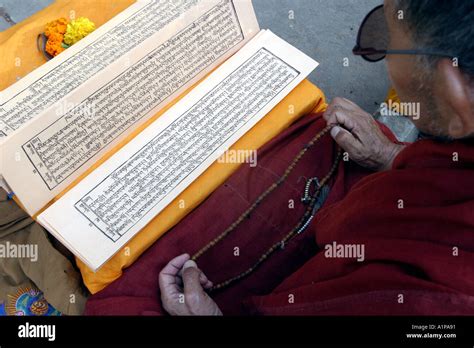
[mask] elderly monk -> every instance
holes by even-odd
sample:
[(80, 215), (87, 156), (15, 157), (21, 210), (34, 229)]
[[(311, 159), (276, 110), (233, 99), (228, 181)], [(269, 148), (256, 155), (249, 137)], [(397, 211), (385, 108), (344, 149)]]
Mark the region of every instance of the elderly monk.
[[(386, 57), (390, 77), (403, 103), (420, 103), (420, 114), (412, 119), (421, 134), (420, 140), (408, 145), (398, 143), (386, 128), (376, 123), (369, 114), (347, 99), (334, 98), (324, 115), (313, 114), (304, 118), (259, 150), (259, 160), (256, 169), (244, 166), (198, 208), (156, 243), (117, 281), (88, 301), (86, 314), (157, 314), (186, 315), (257, 314), (274, 315), (433, 314), (446, 315), (474, 314), (474, 96), (474, 5), (473, 1), (388, 0), (367, 16), (360, 29), (355, 53), (370, 61), (376, 61)], [(322, 207), (302, 231), (267, 255), (268, 248), (284, 239), (305, 213), (305, 205), (299, 202), (308, 178), (323, 178), (333, 165), (338, 145), (346, 153), (332, 177), (318, 194), (323, 203), (324, 187), (331, 187)], [(305, 145), (309, 149), (285, 181), (254, 209), (239, 226), (207, 250), (194, 262), (190, 257), (212, 241), (236, 220), (264, 191), (281, 177), (293, 159)], [(310, 148), (306, 144), (328, 124), (333, 125), (329, 136), (324, 136)], [(222, 283), (222, 287), (209, 291), (214, 285)]]

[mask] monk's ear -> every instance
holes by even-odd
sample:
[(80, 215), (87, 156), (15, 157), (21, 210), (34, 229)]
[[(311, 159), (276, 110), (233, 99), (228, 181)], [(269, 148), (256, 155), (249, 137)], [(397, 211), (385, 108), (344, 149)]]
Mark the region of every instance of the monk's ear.
[(438, 63), (436, 69), (436, 82), (437, 86), (433, 87), (436, 89), (436, 97), (442, 99), (442, 104), (444, 104), (443, 111), (447, 113), (446, 117), (448, 120), (448, 133), (451, 138), (461, 138), (470, 135), (474, 133), (474, 117), (471, 100), (470, 84), (468, 79), (459, 68), (455, 65), (451, 59), (443, 58)]

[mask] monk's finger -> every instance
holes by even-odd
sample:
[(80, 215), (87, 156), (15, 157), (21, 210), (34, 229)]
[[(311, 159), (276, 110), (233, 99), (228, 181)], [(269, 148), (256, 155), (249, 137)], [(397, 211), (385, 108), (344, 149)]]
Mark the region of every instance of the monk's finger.
[(327, 108), (323, 115), (327, 122), (328, 120), (334, 112), (339, 111), (346, 111), (348, 112), (353, 111), (359, 109), (359, 107), (354, 103), (347, 99), (339, 97), (335, 97), (330, 103)]
[(214, 285), (212, 281), (208, 281), (207, 283), (203, 284), (203, 288), (209, 290), (207, 289), (211, 289), (213, 286)]
[(359, 142), (350, 132), (343, 128), (339, 126), (336, 126), (331, 129), (331, 135), (337, 144), (346, 151), (350, 154), (351, 152), (356, 151), (359, 147)]
[(169, 262), (163, 269), (160, 274), (164, 274), (176, 276), (181, 270), (186, 262), (190, 259), (190, 255), (186, 253), (176, 257)]
[(202, 272), (198, 269), (196, 263), (193, 261), (187, 261), (183, 267), (183, 271), (184, 295), (186, 304), (192, 306), (196, 306), (200, 302), (202, 297), (205, 293), (202, 286), (200, 281)]
[[(184, 269), (189, 267), (190, 263), (193, 267), (194, 266), (194, 264), (197, 269), (198, 267), (194, 260), (192, 260), (192, 264), (191, 261), (186, 267), (182, 266), (184, 267), (179, 271), (178, 275), (178, 279), (179, 277), (182, 281), (183, 273)], [(201, 271), (200, 278), (201, 285), (203, 285), (209, 282), (207, 276), (202, 272)]]
[(360, 109), (360, 107), (354, 102), (346, 98), (342, 98), (342, 99), (344, 102), (345, 103), (349, 106)]
[(334, 100), (329, 104), (327, 108), (323, 114), (323, 117), (329, 125), (335, 118), (335, 112), (344, 110), (344, 107), (340, 104), (339, 99), (341, 98), (334, 98)]
[[(213, 283), (209, 280), (208, 279), (206, 275), (201, 271), (200, 278), (200, 282), (203, 288), (208, 289), (210, 289), (213, 285)], [(184, 268), (179, 272), (178, 279), (181, 287), (183, 287), (182, 276), (182, 274), (184, 270)], [(197, 268), (197, 264), (194, 263), (193, 265), (195, 264)]]
[(178, 273), (182, 268), (185, 263), (189, 260), (190, 256), (187, 254), (183, 254), (171, 260), (162, 270), (159, 275), (159, 283), (160, 289), (162, 294), (173, 293), (177, 291), (177, 286), (176, 277)]
[(184, 264), (182, 272), (182, 277), (184, 285), (184, 293), (191, 293), (198, 292), (202, 291), (201, 276), (202, 272), (198, 269), (197, 265), (194, 261), (190, 260)]
[(202, 271), (200, 277), (200, 282), (203, 287), (203, 288), (208, 289), (212, 287), (213, 285), (213, 284)]
[(355, 127), (356, 129), (356, 119), (353, 115), (346, 112), (340, 111), (336, 112), (335, 111), (328, 124), (330, 124), (338, 125), (349, 131), (352, 131)]
[(184, 290), (184, 295), (186, 307), (190, 315), (222, 315), (222, 313), (217, 305), (204, 290), (200, 282), (202, 272), (198, 268), (194, 261), (188, 261), (184, 266), (183, 274)]

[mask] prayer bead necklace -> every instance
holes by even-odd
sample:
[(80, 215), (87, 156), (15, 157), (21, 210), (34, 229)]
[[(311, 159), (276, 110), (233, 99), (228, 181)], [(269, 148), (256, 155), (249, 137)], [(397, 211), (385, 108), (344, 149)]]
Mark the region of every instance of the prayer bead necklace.
[[(250, 274), (278, 249), (283, 249), (287, 242), (305, 230), (312, 220), (318, 208), (318, 197), (323, 187), (325, 186), (335, 173), (341, 158), (341, 149), (338, 148), (337, 154), (330, 170), (318, 184), (317, 179), (313, 178), (307, 183), (302, 201), (307, 204), (306, 211), (301, 219), (292, 230), (279, 241), (270, 246), (251, 267), (237, 275), (213, 286), (209, 291), (214, 291), (226, 287)], [(297, 164), (309, 149), (325, 135), (329, 132), (333, 125), (329, 125), (314, 136), (311, 140), (296, 156), (280, 178), (266, 189), (241, 216), (237, 219), (225, 230), (219, 235), (194, 254), (191, 259), (195, 261), (210, 249), (220, 242), (239, 226), (257, 207), (263, 200), (286, 180)], [(314, 179), (316, 182), (316, 191), (311, 197), (309, 194), (309, 188)]]

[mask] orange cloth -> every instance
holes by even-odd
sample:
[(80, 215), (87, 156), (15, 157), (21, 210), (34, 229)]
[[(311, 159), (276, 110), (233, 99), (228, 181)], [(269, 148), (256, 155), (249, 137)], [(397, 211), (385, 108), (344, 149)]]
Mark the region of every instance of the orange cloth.
[[(149, 247), (161, 236), (181, 220), (196, 207), (238, 168), (240, 164), (220, 163), (215, 162), (204, 173), (157, 216), (118, 253), (113, 257), (99, 270), (95, 273), (80, 261), (76, 260), (85, 284), (92, 293), (96, 293), (121, 276), (123, 269), (128, 267)], [(36, 49), (36, 36), (44, 30), (45, 23), (66, 15), (73, 9), (77, 16), (84, 16), (89, 18), (99, 26), (134, 2), (133, 0), (73, 0), (58, 0), (52, 5), (25, 21), (0, 34), (0, 60), (11, 63), (0, 66), (1, 81), (0, 89), (4, 89), (16, 81), (16, 77), (25, 75), (44, 62), (44, 58)], [(256, 150), (302, 116), (312, 111), (317, 112), (324, 110), (326, 106), (324, 95), (320, 89), (306, 80), (297, 87), (253, 128), (231, 147), (231, 149)], [(185, 95), (188, 91), (153, 117), (141, 127), (131, 134), (107, 154), (67, 189), (63, 193), (65, 193), (92, 171), (132, 139), (151, 123), (164, 113), (168, 108)], [(21, 57), (21, 67), (15, 67), (15, 57)]]
[(36, 68), (45, 63), (45, 59), (42, 53), (37, 50), (37, 36), (45, 31), (46, 24), (52, 21), (62, 17), (69, 19), (72, 13), (76, 18), (83, 16), (88, 18), (95, 23), (98, 27), (106, 22), (135, 2), (135, 0), (58, 0), (54, 3), (18, 24), (5, 31), (0, 33), (0, 91), (8, 87), (20, 78), (25, 76)]

